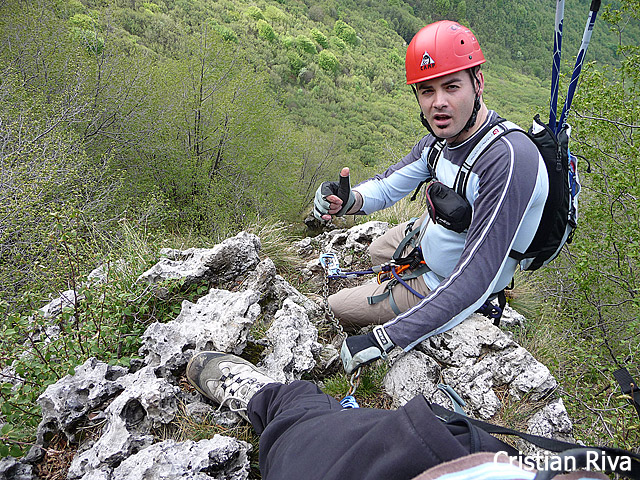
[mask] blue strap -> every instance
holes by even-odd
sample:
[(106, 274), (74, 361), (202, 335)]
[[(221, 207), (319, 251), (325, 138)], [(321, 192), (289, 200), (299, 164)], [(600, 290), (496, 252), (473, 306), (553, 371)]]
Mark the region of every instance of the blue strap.
[(347, 409), (348, 408), (360, 408), (354, 396), (350, 395), (348, 395), (343, 398), (340, 402), (343, 408)]

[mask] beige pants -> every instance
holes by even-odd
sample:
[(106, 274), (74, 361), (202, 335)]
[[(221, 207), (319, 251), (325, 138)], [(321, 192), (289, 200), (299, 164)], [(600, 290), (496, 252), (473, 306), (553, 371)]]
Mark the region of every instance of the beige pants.
[[(381, 294), (385, 291), (387, 282), (380, 284), (375, 281), (351, 288), (344, 289), (328, 297), (330, 307), (342, 325), (348, 329), (354, 329), (373, 324), (382, 324), (396, 317), (388, 298), (369, 306), (368, 297)], [(379, 265), (389, 261), (400, 243), (405, 238), (405, 231), (408, 221), (392, 228), (379, 238), (373, 241), (369, 248), (369, 252), (373, 265)], [(403, 312), (417, 304), (421, 300), (403, 286), (399, 284), (392, 287), (393, 298), (399, 309)], [(406, 282), (421, 295), (425, 296), (430, 292), (421, 276)], [(416, 226), (420, 223), (416, 221)]]

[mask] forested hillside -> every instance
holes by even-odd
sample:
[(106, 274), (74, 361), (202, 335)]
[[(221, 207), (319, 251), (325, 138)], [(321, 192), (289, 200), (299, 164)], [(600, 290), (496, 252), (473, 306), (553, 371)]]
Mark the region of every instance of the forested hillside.
[[(449, 17), (473, 28), (487, 58), (485, 99), (489, 107), (526, 128), (535, 112), (547, 116), (554, 14), (554, 0), (380, 0), (216, 0), (0, 0), (0, 309), (7, 320), (0, 327), (0, 369), (14, 361), (10, 345), (29, 328), (28, 315), (51, 291), (79, 287), (83, 275), (102, 262), (122, 258), (145, 263), (145, 253), (169, 245), (203, 246), (243, 229), (285, 224), (289, 234), (304, 235), (302, 222), (319, 182), (337, 177), (340, 166), (350, 166), (356, 182), (398, 160), (423, 133), (414, 96), (403, 80), (406, 44), (425, 23)], [(599, 439), (614, 430), (616, 442), (628, 446), (631, 430), (609, 426), (623, 415), (624, 399), (615, 398), (607, 377), (612, 366), (637, 363), (639, 303), (636, 275), (640, 259), (638, 116), (640, 9), (636, 0), (604, 4), (593, 35), (581, 84), (570, 120), (574, 126), (574, 151), (591, 162), (592, 174), (583, 174), (583, 222), (570, 252), (535, 278), (527, 299), (533, 316), (543, 318), (522, 331), (523, 339), (539, 347), (538, 354), (568, 379), (564, 387), (589, 391), (602, 421), (585, 434)], [(587, 17), (590, 0), (566, 1), (563, 72), (569, 75)], [(111, 306), (116, 331), (123, 335), (125, 319), (137, 318), (128, 302), (142, 293), (133, 286)], [(3, 415), (15, 414), (19, 393), (2, 388)], [(98, 340), (96, 350), (115, 362), (127, 356), (120, 345), (110, 350)], [(44, 360), (41, 386), (66, 373)], [(571, 407), (580, 413), (585, 398), (578, 395)], [(128, 354), (135, 352), (136, 342), (127, 337)], [(20, 408), (31, 412), (27, 396)]]

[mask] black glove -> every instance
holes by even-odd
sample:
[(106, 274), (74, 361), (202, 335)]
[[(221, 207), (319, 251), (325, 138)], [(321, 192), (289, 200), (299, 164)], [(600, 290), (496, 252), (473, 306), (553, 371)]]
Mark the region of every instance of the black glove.
[(370, 363), (380, 358), (386, 358), (386, 353), (394, 347), (393, 343), (382, 326), (377, 326), (368, 334), (347, 337), (344, 341), (340, 353), (344, 368), (346, 373), (350, 374), (359, 367)]
[(343, 216), (353, 206), (356, 200), (354, 195), (351, 190), (349, 176), (343, 177), (341, 174), (339, 182), (323, 182), (317, 190), (314, 199), (314, 216), (319, 219), (324, 215), (329, 214), (330, 203), (325, 198), (330, 195), (335, 195), (342, 200), (342, 208), (334, 215)]

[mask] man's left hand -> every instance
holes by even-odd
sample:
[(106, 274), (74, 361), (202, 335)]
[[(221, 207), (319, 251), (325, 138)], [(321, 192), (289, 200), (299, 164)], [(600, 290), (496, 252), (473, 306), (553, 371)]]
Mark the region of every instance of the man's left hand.
[(340, 353), (344, 368), (346, 373), (350, 374), (359, 367), (370, 363), (380, 358), (385, 358), (388, 351), (392, 349), (394, 345), (382, 326), (377, 326), (368, 334), (347, 337), (344, 341)]

